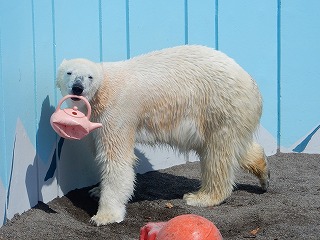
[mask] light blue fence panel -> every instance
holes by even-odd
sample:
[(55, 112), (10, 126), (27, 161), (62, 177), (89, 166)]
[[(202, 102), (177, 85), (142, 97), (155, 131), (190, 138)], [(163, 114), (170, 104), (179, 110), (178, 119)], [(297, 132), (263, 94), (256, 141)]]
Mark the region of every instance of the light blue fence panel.
[(298, 152), (304, 151), (308, 144), (317, 144), (319, 153), (320, 149), (320, 143), (311, 143), (313, 137), (308, 135), (320, 125), (320, 111), (319, 109), (320, 97), (319, 91), (320, 87), (320, 63), (319, 59), (320, 53), (320, 47), (319, 43), (320, 33), (320, 20), (319, 16), (320, 2), (316, 0), (304, 1), (292, 0), (282, 2), (281, 13), (281, 145), (290, 151), (305, 140), (307, 140), (295, 150)]
[(272, 135), (274, 144), (274, 152), (276, 149), (277, 125), (277, 2), (265, 0), (264, 1), (246, 0), (242, 1), (232, 0), (219, 1), (218, 17), (219, 21), (218, 42), (220, 50), (226, 53), (237, 61), (257, 82), (263, 95), (264, 103), (263, 113), (261, 123), (264, 128)]
[(102, 40), (101, 44), (102, 50), (102, 61), (116, 61), (123, 60), (127, 58), (127, 22), (127, 6), (126, 1), (111, 0), (101, 0), (101, 22)]
[(217, 22), (216, 21), (216, 1), (210, 0), (188, 0), (187, 3), (187, 30), (186, 28), (188, 40), (188, 44), (198, 44), (203, 45), (214, 48), (217, 48), (216, 43), (216, 35), (217, 31), (216, 26)]
[[(2, 72), (4, 108), (2, 114), (4, 114), (6, 119), (4, 128), (5, 134), (4, 144), (6, 145), (6, 157), (5, 155), (6, 166), (5, 173), (1, 174), (4, 182), (4, 186), (7, 190), (7, 217), (11, 217), (18, 212), (20, 213), (37, 202), (37, 189), (37, 183), (36, 179), (37, 173), (36, 167), (30, 176), (26, 175), (29, 164), (33, 164), (35, 156), (36, 121), (35, 114), (35, 91), (33, 55), (33, 46), (32, 1), (22, 2), (13, 0), (2, 2), (1, 7), (1, 18)], [(25, 183), (27, 181), (33, 185), (33, 193), (29, 195), (28, 188)], [(13, 204), (18, 198), (21, 204)]]
[(55, 63), (53, 35), (52, 8), (51, 1), (35, 0), (34, 3), (34, 15), (35, 59), (34, 58), (35, 69), (36, 107), (37, 133), (36, 139), (37, 145), (37, 153), (39, 156), (41, 161), (48, 162), (52, 153), (52, 146), (56, 140), (56, 136), (49, 123), (51, 114), (54, 113), (56, 100), (55, 67)]
[(56, 151), (56, 143), (57, 139), (55, 134), (50, 125), (50, 118), (55, 109), (56, 100), (55, 69), (56, 71), (54, 36), (54, 6), (51, 0), (33, 0), (34, 28), (34, 42), (35, 54), (34, 54), (36, 98), (36, 116), (37, 124), (36, 141), (37, 157), (33, 165), (28, 168), (31, 169), (37, 167), (38, 171), (39, 200), (45, 202), (57, 196), (58, 189), (56, 175), (50, 179), (46, 179), (46, 176)]
[(178, 0), (174, 1), (166, 0), (158, 1), (137, 0), (133, 1), (129, 1), (129, 19), (130, 29), (129, 33), (130, 45), (130, 55), (131, 57), (145, 53), (150, 51), (183, 44), (185, 43), (185, 7), (184, 0)]
[(66, 1), (60, 0), (56, 1), (54, 5), (56, 42), (57, 64), (59, 64), (63, 59), (78, 58), (87, 58), (93, 61), (99, 61), (100, 57), (100, 50), (99, 9), (99, 0), (84, 0), (80, 1), (76, 0), (70, 0)]

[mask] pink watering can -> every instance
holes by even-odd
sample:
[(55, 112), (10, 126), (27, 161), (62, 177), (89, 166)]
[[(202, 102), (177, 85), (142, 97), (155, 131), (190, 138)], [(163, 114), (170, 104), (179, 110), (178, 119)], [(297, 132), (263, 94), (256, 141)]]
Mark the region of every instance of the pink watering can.
[[(51, 125), (58, 135), (66, 139), (73, 139), (80, 140), (92, 131), (103, 126), (101, 123), (96, 123), (90, 122), (91, 111), (91, 107), (88, 101), (85, 97), (73, 95), (67, 95), (62, 98), (58, 104), (56, 111), (51, 115), (50, 121)], [(65, 101), (70, 98), (76, 98), (82, 100), (86, 104), (87, 110), (87, 115), (78, 110), (77, 105), (72, 108), (61, 109), (61, 104)]]

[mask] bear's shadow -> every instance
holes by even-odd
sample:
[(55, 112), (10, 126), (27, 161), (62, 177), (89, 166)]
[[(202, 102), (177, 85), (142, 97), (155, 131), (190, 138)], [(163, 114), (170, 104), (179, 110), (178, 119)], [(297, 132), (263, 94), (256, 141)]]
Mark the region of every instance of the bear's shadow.
[(262, 194), (266, 193), (266, 190), (263, 190), (260, 186), (256, 185), (247, 184), (237, 183), (233, 190), (234, 192), (239, 191), (244, 191), (249, 193), (258, 194)]
[[(186, 177), (174, 175), (157, 171), (152, 171), (142, 174), (137, 174), (134, 194), (130, 202), (131, 203), (139, 202), (147, 200), (147, 201), (166, 200), (181, 199), (185, 193), (197, 191), (199, 188), (201, 183), (199, 179), (191, 179)], [(89, 190), (98, 185), (87, 187), (81, 189), (77, 189), (70, 192), (66, 195), (67, 199), (77, 208), (80, 209), (90, 216), (93, 216), (97, 211), (98, 207), (98, 203), (97, 199), (92, 198), (89, 194)], [(237, 184), (233, 191), (243, 191), (255, 194), (262, 194), (265, 192), (260, 187), (248, 184)]]
[[(164, 200), (181, 199), (185, 193), (198, 191), (202, 182), (198, 179), (193, 179), (181, 176), (178, 176), (166, 173), (162, 173), (157, 171), (153, 171), (142, 174), (137, 174), (137, 181), (134, 196), (130, 202), (137, 202), (146, 200), (150, 201), (157, 200)], [(261, 186), (248, 184), (236, 183), (233, 192), (242, 191), (254, 194), (262, 194), (267, 192), (260, 187)]]
[(181, 176), (178, 176), (166, 173), (162, 173), (157, 171), (153, 171), (142, 174), (137, 174), (137, 181), (135, 190), (134, 195), (131, 202), (136, 202), (146, 200), (153, 201), (163, 199), (161, 200), (181, 199), (185, 193), (193, 192), (199, 189), (200, 185), (200, 181), (197, 179), (192, 179)]
[[(173, 174), (162, 173), (157, 171), (153, 171), (142, 174), (137, 174), (134, 194), (130, 202), (131, 203), (138, 202), (146, 200), (150, 201), (159, 200), (164, 200), (181, 199), (185, 193), (196, 191), (200, 186), (200, 181), (196, 179), (190, 179), (185, 177), (172, 175)], [(98, 203), (97, 199), (92, 198), (89, 194), (89, 190), (98, 185), (87, 187), (71, 191), (65, 196), (76, 208), (80, 209), (90, 216), (94, 215), (96, 212), (98, 207)]]

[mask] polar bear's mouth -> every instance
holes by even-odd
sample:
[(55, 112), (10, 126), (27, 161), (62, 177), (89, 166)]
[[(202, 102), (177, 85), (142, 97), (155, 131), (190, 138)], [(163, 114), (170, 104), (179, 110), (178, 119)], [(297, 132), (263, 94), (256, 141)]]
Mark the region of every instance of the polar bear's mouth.
[(80, 101), (81, 99), (76, 97), (72, 97), (70, 98), (74, 101)]

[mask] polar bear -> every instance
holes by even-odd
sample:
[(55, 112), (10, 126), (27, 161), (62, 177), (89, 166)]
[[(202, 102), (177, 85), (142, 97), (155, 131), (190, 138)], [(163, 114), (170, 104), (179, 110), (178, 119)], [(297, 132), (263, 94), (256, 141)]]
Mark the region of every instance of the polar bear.
[(194, 151), (200, 157), (201, 175), (201, 186), (198, 192), (186, 193), (183, 197), (187, 204), (202, 207), (218, 205), (231, 195), (235, 181), (235, 172), (239, 167), (252, 173), (257, 176), (263, 189), (267, 190), (269, 179), (269, 169), (263, 148), (253, 141), (253, 135), (259, 124), (262, 111), (262, 98), (256, 82), (232, 59), (223, 53), (204, 46), (185, 45), (156, 51), (124, 61), (95, 63), (85, 59), (64, 60), (58, 69), (57, 84), (63, 95), (72, 94), (84, 96), (90, 101), (92, 108), (92, 120), (103, 124), (102, 128), (93, 132), (96, 150), (96, 159), (101, 165), (101, 181), (100, 186), (91, 190), (91, 194), (100, 197), (98, 211), (90, 220), (98, 226), (123, 221), (126, 211), (126, 205), (133, 193), (135, 178), (134, 167), (136, 160), (134, 153), (135, 142), (153, 145), (167, 144), (182, 152)]

